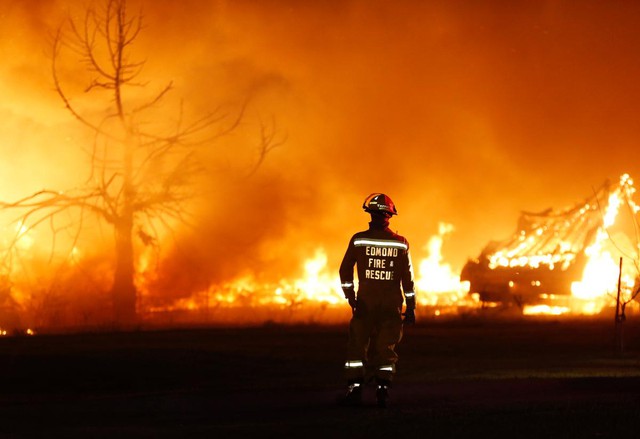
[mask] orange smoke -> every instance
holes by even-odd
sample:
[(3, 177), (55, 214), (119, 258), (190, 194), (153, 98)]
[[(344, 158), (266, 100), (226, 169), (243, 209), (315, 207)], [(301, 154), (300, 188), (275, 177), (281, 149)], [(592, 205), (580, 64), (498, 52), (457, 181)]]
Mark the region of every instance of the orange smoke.
[[(639, 63), (636, 59), (640, 5), (632, 3), (576, 5), (542, 2), (535, 4), (481, 3), (347, 0), (343, 2), (153, 1), (131, 1), (131, 11), (142, 9), (146, 27), (133, 49), (145, 60), (141, 93), (152, 94), (173, 80), (172, 98), (157, 110), (159, 124), (188, 115), (200, 115), (222, 104), (237, 104), (250, 96), (246, 121), (237, 132), (202, 151), (201, 161), (209, 173), (197, 182), (189, 209), (190, 225), (176, 224), (152, 245), (137, 241), (137, 283), (141, 291), (140, 310), (151, 314), (181, 309), (200, 310), (215, 321), (232, 305), (254, 310), (253, 319), (274, 317), (255, 309), (269, 302), (284, 320), (309, 303), (318, 304), (314, 319), (335, 312), (335, 320), (346, 318), (340, 290), (335, 290), (335, 274), (349, 237), (366, 226), (367, 216), (358, 209), (365, 195), (377, 190), (390, 194), (400, 212), (391, 225), (410, 240), (422, 306), (443, 313), (455, 307), (479, 307), (459, 281), (461, 265), (491, 238), (506, 235), (523, 207), (535, 211), (571, 203), (609, 175), (640, 175), (636, 154)], [(42, 189), (65, 190), (83, 185), (89, 176), (86, 151), (93, 140), (66, 110), (53, 90), (50, 69), (51, 34), (67, 14), (82, 16), (82, 5), (64, 0), (21, 2), (1, 0), (0, 29), (0, 151), (0, 200), (15, 200)], [(12, 213), (0, 212), (1, 252), (17, 237), (19, 245), (4, 258), (5, 295), (0, 298), (29, 323), (88, 325), (102, 320), (101, 305), (112, 269), (111, 235), (94, 220), (85, 218), (81, 239), (59, 232), (52, 257), (52, 240), (59, 223), (25, 231)], [(288, 141), (270, 153), (256, 173), (247, 178), (255, 162), (255, 150), (237, 147), (257, 134), (260, 120), (273, 125)], [(615, 254), (603, 247), (593, 247), (592, 261), (603, 258), (608, 288), (617, 263)], [(79, 78), (84, 66), (70, 62), (61, 65), (67, 79)], [(592, 300), (586, 295), (576, 286), (577, 300)], [(79, 91), (89, 85), (78, 79)]]

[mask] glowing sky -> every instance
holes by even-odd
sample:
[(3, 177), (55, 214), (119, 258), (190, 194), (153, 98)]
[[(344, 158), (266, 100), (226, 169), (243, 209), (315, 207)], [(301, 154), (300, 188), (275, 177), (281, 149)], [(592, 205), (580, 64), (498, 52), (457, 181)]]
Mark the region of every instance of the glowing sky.
[[(211, 240), (186, 239), (205, 260), (213, 242), (230, 254), (205, 266), (221, 277), (242, 267), (280, 267), (282, 262), (294, 264), (319, 246), (325, 247), (333, 261), (340, 258), (351, 234), (366, 226), (367, 217), (359, 207), (370, 192), (388, 192), (401, 212), (391, 225), (408, 238), (418, 256), (441, 220), (456, 227), (443, 249), (446, 258), (460, 267), (467, 257), (475, 256), (489, 239), (501, 239), (514, 232), (519, 210), (535, 211), (578, 203), (607, 179), (617, 180), (623, 172), (640, 179), (638, 155), (640, 90), (640, 3), (633, 1), (384, 1), (380, 0), (282, 1), (148, 1), (141, 1), (146, 27), (136, 47), (147, 60), (144, 74), (157, 88), (173, 79), (176, 93), (195, 111), (205, 111), (218, 101), (253, 93), (252, 117), (273, 118), (287, 142), (273, 152), (252, 180), (224, 184), (213, 177), (199, 232)], [(40, 187), (72, 184), (69, 171), (82, 165), (74, 150), (78, 128), (53, 91), (49, 65), (50, 35), (69, 9), (77, 16), (79, 2), (56, 0), (0, 0), (0, 145), (3, 155), (0, 196), (7, 199)]]

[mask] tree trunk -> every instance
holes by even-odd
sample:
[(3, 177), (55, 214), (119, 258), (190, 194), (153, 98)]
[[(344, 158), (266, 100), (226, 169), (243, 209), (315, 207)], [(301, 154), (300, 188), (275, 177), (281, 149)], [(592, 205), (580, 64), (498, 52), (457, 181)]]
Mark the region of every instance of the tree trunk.
[(113, 307), (115, 322), (121, 325), (129, 325), (133, 324), (137, 321), (136, 304), (137, 291), (134, 282), (134, 259), (132, 237), (132, 216), (128, 218), (122, 219), (119, 223), (115, 225), (116, 255), (116, 266), (111, 294), (113, 302)]
[(123, 152), (123, 193), (121, 214), (114, 223), (116, 252), (116, 266), (112, 289), (115, 323), (124, 326), (129, 326), (135, 323), (137, 319), (136, 306), (136, 297), (137, 293), (134, 281), (134, 274), (133, 221), (134, 215), (133, 211), (134, 187), (132, 178), (133, 160), (133, 140), (127, 125), (124, 121), (124, 116), (119, 95), (119, 87), (116, 86), (116, 101), (118, 105), (118, 111), (123, 122), (123, 126), (128, 133)]

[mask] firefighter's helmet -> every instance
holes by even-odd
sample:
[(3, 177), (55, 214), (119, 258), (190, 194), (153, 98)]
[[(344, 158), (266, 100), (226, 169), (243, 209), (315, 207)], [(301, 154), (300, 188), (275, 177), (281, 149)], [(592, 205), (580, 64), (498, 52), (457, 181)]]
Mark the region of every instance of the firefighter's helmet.
[(388, 215), (388, 216), (397, 215), (397, 210), (391, 198), (384, 194), (380, 193), (373, 193), (366, 198), (362, 206), (365, 211), (369, 213), (382, 213)]

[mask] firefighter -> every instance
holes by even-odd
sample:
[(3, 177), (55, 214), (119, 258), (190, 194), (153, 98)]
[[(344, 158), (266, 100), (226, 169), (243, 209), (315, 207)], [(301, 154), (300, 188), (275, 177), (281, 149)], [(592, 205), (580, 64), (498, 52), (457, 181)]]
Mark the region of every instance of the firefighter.
[[(361, 405), (365, 377), (375, 379), (377, 385), (376, 396), (377, 405), (383, 408), (387, 406), (389, 388), (396, 371), (397, 354), (395, 348), (402, 338), (404, 324), (415, 324), (415, 310), (416, 302), (413, 275), (408, 243), (406, 239), (390, 230), (389, 220), (398, 213), (393, 202), (386, 194), (374, 193), (365, 199), (362, 208), (372, 216), (368, 230), (356, 233), (350, 241), (339, 270), (341, 284), (345, 297), (352, 309), (352, 317), (350, 323), (345, 373), (347, 381), (347, 392), (342, 401), (343, 405)], [(358, 285), (357, 294), (354, 282), (354, 266), (356, 266)], [(404, 300), (406, 304), (405, 314), (401, 314)]]

